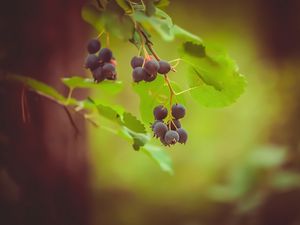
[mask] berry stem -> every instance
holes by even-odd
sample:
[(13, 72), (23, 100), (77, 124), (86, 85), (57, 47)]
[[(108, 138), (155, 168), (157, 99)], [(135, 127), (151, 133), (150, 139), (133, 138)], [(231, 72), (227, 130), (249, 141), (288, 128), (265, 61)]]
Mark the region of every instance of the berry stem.
[(101, 39), (100, 38), (105, 32), (104, 28), (99, 34), (97, 37), (97, 39)]
[(106, 44), (107, 48), (110, 48), (110, 37), (109, 32), (106, 32)]

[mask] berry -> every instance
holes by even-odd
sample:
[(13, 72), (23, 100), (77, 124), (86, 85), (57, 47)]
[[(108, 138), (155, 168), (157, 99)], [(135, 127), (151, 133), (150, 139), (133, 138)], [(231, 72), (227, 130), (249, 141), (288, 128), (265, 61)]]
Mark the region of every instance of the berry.
[(152, 129), (152, 132), (154, 127), (158, 122), (164, 122), (161, 120), (156, 120), (151, 124), (150, 128)]
[(114, 80), (116, 79), (116, 75), (115, 66), (113, 64), (109, 63), (105, 63), (102, 68), (102, 72), (107, 79), (110, 80)]
[(168, 130), (168, 129), (167, 125), (162, 122), (158, 122), (154, 125), (153, 130), (155, 137), (164, 137), (166, 133)]
[(156, 79), (157, 75), (158, 74), (148, 74), (146, 71), (145, 74), (144, 81), (149, 82), (154, 81)]
[(172, 107), (172, 115), (175, 119), (179, 119), (184, 117), (185, 115), (185, 109), (183, 105), (179, 104), (174, 104)]
[(183, 128), (179, 128), (177, 131), (179, 135), (179, 139), (178, 142), (182, 144), (185, 144), (188, 138), (188, 134), (187, 133)]
[(137, 67), (142, 67), (144, 60), (145, 59), (141, 56), (134, 56), (131, 61), (131, 65), (133, 69)]
[(153, 111), (153, 114), (156, 120), (161, 120), (165, 119), (168, 113), (168, 111), (164, 106), (160, 105), (156, 107), (155, 107)]
[(90, 69), (93, 70), (95, 69), (100, 65), (99, 60), (97, 56), (93, 54), (89, 54), (91, 55), (88, 55), (85, 61), (85, 67)]
[(149, 74), (152, 75), (156, 75), (158, 71), (159, 67), (159, 63), (155, 60), (149, 60), (145, 63), (144, 67), (145, 71)]
[(99, 60), (103, 62), (108, 62), (106, 63), (110, 62), (110, 61), (112, 58), (112, 51), (110, 49), (106, 48), (102, 48), (99, 53)]
[(164, 139), (168, 146), (169, 145), (173, 145), (179, 141), (179, 135), (176, 131), (172, 130), (170, 130), (166, 132), (165, 137)]
[(169, 146), (168, 145), (165, 140), (164, 137), (160, 137), (160, 138), (161, 143), (165, 146)]
[(170, 124), (171, 131), (172, 130), (178, 130), (176, 129), (181, 128), (181, 124), (180, 121), (175, 119), (175, 120), (170, 121), (168, 124), (169, 125)]
[(143, 80), (144, 80), (147, 75), (145, 71), (144, 71), (142, 67), (138, 67), (134, 68), (134, 69), (132, 73), (133, 81), (135, 82), (139, 82)]
[(95, 81), (98, 83), (104, 80), (105, 79), (105, 75), (103, 74), (103, 70), (101, 66), (98, 66), (97, 68), (92, 71), (92, 75), (93, 75)]
[(158, 73), (162, 74), (166, 74), (171, 70), (171, 66), (170, 65), (167, 61), (162, 60), (160, 61), (159, 62), (159, 66)]
[(87, 49), (90, 54), (93, 54), (99, 51), (101, 47), (101, 43), (96, 39), (93, 39), (89, 41), (87, 45)]

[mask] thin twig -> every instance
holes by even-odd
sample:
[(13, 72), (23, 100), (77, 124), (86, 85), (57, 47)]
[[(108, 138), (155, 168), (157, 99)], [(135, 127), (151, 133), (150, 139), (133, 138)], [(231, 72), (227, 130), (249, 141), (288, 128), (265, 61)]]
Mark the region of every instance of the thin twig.
[(63, 106), (64, 109), (69, 119), (69, 120), (75, 131), (75, 137), (77, 137), (79, 133), (79, 130), (75, 122), (72, 117), (71, 113), (70, 112), (66, 106)]

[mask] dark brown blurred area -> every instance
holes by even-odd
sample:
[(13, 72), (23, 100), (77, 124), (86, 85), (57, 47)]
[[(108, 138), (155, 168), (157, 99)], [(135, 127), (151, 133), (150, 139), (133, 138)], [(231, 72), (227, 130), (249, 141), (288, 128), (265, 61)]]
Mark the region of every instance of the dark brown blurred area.
[[(75, 132), (64, 109), (60, 106), (46, 99), (26, 90), (20, 85), (9, 83), (1, 83), (0, 88), (0, 167), (0, 225), (26, 225), (43, 224), (48, 225), (89, 224), (89, 183), (88, 174), (89, 168), (84, 119), (72, 115), (79, 130), (79, 135)], [(67, 75), (82, 72), (82, 57), (88, 32), (86, 24), (81, 20), (81, 11), (84, 1), (36, 0), (22, 1), (1, 1), (0, 14), (0, 66), (1, 76), (6, 76), (13, 73), (32, 77), (52, 85), (66, 95), (66, 88), (60, 85), (60, 78)], [(22, 119), (21, 99), (26, 102), (27, 120)]]
[[(88, 146), (86, 142), (85, 125), (82, 119), (72, 115), (80, 131), (78, 135), (76, 135), (66, 113), (62, 107), (31, 92), (25, 91), (30, 118), (25, 123), (22, 119), (21, 101), (23, 86), (6, 83), (0, 86), (0, 225), (89, 225), (92, 211), (90, 203)], [(79, 74), (82, 70), (82, 61), (88, 30), (79, 13), (85, 1), (57, 0), (23, 0), (2, 2), (0, 8), (0, 77), (15, 73), (32, 77), (54, 86), (66, 95), (67, 90), (59, 82), (60, 77), (70, 74)], [(277, 88), (280, 92), (285, 93), (282, 101), (294, 103), (286, 106), (289, 113), (276, 122), (270, 133), (270, 142), (277, 144), (288, 146), (290, 151), (290, 160), (285, 167), (299, 172), (300, 166), (300, 156), (298, 152), (300, 132), (299, 120), (300, 110), (300, 96), (298, 68), (300, 56), (300, 0), (266, 0), (246, 1), (232, 0), (224, 2), (219, 0), (203, 1), (189, 1), (189, 4), (207, 8), (209, 12), (217, 12), (221, 15), (234, 17), (233, 8), (245, 12), (243, 19), (251, 22), (262, 54), (266, 62), (274, 64), (278, 71), (284, 71), (287, 65), (291, 69), (278, 78), (283, 80)], [(144, 205), (129, 193), (123, 193), (119, 190), (103, 190), (94, 196), (101, 209), (95, 213), (96, 220), (108, 225), (120, 224), (113, 214), (117, 208), (126, 208), (129, 202), (142, 207), (143, 225), (158, 224), (199, 224), (199, 220), (206, 224), (297, 225), (300, 220), (300, 194), (298, 189), (283, 194), (271, 193), (265, 203), (256, 211), (236, 219), (233, 204), (216, 205), (214, 213), (195, 207), (189, 211), (182, 211), (171, 203), (163, 203), (163, 208)]]

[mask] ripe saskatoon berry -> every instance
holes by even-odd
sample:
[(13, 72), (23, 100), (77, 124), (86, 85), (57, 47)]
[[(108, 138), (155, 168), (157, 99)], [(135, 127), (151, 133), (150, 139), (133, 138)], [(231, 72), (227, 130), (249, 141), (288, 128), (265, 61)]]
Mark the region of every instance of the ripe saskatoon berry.
[(155, 74), (149, 74), (146, 72), (145, 71), (145, 76), (144, 81), (149, 82), (154, 81), (156, 79), (157, 75), (157, 73)]
[(166, 74), (171, 70), (171, 66), (170, 65), (167, 61), (161, 60), (159, 62), (159, 66), (158, 73), (162, 74)]
[(110, 49), (106, 48), (102, 48), (99, 53), (99, 60), (103, 62), (108, 62), (106, 63), (110, 62), (110, 61), (112, 58), (112, 51)]
[(88, 55), (85, 61), (85, 67), (90, 69), (92, 70), (96, 69), (99, 65), (100, 64), (99, 61), (98, 57), (95, 55), (92, 54)]
[(175, 120), (170, 121), (168, 125), (170, 124), (171, 130), (178, 130), (176, 129), (181, 128), (181, 124), (180, 121), (175, 119)]
[(188, 134), (187, 133), (183, 128), (179, 128), (177, 131), (179, 135), (179, 139), (178, 142), (182, 144), (185, 144), (188, 138)]
[(116, 79), (116, 75), (115, 66), (113, 64), (109, 63), (105, 63), (102, 68), (102, 72), (106, 78), (110, 80), (114, 80)]
[(142, 67), (144, 60), (145, 59), (141, 56), (134, 56), (131, 61), (131, 65), (133, 69), (137, 67)]
[(164, 122), (161, 120), (156, 120), (151, 124), (150, 128), (151, 126), (152, 132), (154, 127), (158, 122)]
[(168, 145), (165, 140), (164, 137), (160, 137), (160, 140), (163, 145), (166, 146)]
[(176, 131), (170, 130), (166, 132), (164, 140), (165, 140), (165, 141), (168, 145), (172, 145), (176, 144), (179, 140), (179, 135)]
[(104, 74), (103, 75), (103, 70), (101, 66), (98, 66), (97, 68), (92, 71), (92, 75), (93, 75), (95, 81), (98, 83), (102, 81), (106, 78)]
[(96, 39), (93, 39), (89, 41), (87, 45), (87, 49), (90, 54), (93, 54), (99, 51), (101, 47), (101, 43)]
[(156, 107), (155, 107), (153, 111), (153, 114), (156, 120), (161, 120), (165, 119), (168, 113), (168, 111), (164, 106), (160, 105)]
[(185, 109), (183, 105), (179, 104), (174, 104), (172, 107), (172, 115), (175, 119), (179, 119), (184, 117), (185, 115)]
[(155, 137), (164, 137), (165, 135), (168, 130), (168, 129), (167, 125), (162, 122), (159, 122), (155, 124), (153, 128), (154, 133)]
[(138, 67), (134, 68), (134, 69), (132, 73), (133, 81), (135, 82), (139, 82), (143, 80), (144, 80), (147, 75), (145, 71), (144, 71), (142, 67)]
[(159, 63), (155, 60), (151, 59), (153, 60), (149, 60), (145, 63), (144, 68), (147, 73), (151, 75), (156, 75), (158, 71), (159, 67)]

